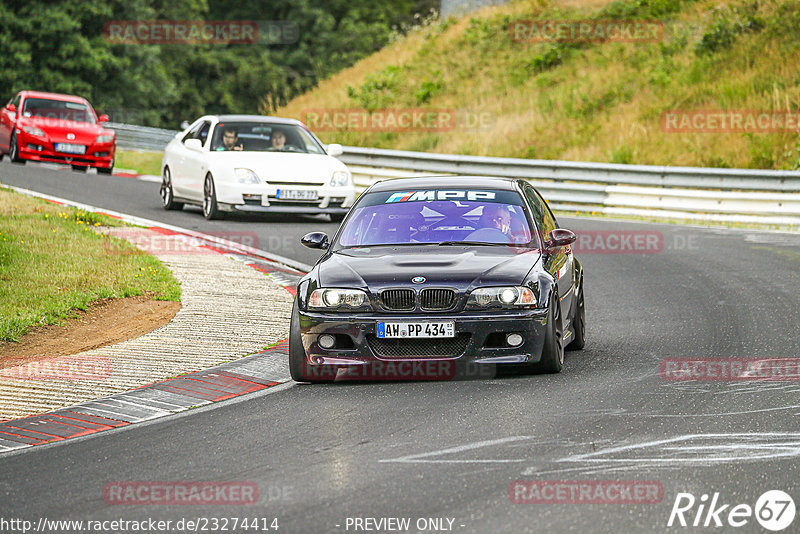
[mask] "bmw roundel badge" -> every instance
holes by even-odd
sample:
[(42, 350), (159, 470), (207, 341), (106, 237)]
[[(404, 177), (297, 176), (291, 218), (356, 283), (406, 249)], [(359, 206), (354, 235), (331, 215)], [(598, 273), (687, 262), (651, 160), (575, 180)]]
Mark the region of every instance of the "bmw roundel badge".
[(411, 279), (412, 283), (417, 284), (421, 284), (425, 282), (426, 280), (424, 277), (418, 276)]

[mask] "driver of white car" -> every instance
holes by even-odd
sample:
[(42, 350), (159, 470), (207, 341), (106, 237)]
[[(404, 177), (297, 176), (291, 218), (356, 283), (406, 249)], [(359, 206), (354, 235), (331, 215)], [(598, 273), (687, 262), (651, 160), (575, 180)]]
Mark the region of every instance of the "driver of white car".
[(239, 142), (238, 131), (233, 127), (228, 126), (223, 129), (222, 144), (214, 149), (217, 151), (243, 151), (243, 145)]

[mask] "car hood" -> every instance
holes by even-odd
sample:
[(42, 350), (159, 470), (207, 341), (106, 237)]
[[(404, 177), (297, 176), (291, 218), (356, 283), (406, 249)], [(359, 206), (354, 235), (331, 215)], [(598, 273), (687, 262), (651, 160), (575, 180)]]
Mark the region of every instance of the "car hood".
[[(104, 133), (113, 134), (113, 131), (108, 130), (97, 124), (64, 120), (58, 120), (36, 117), (27, 117), (19, 121), (19, 126), (30, 126), (40, 128), (52, 142), (64, 142), (89, 145), (94, 143), (95, 139), (100, 135)], [(74, 139), (68, 139), (69, 134), (74, 135)]]
[(266, 181), (327, 184), (331, 178), (334, 171), (347, 171), (346, 166), (336, 158), (327, 155), (292, 153), (223, 151), (225, 152), (209, 152), (209, 158), (211, 166), (224, 166), (230, 168), (246, 168), (255, 172), (261, 179)]
[(317, 266), (319, 283), (323, 287), (343, 287), (368, 288), (373, 292), (382, 288), (412, 285), (411, 279), (420, 276), (426, 279), (422, 286), (444, 286), (456, 288), (463, 291), (479, 286), (506, 285), (520, 285), (541, 255), (537, 249), (515, 249), (507, 247), (492, 247), (480, 246), (464, 247), (450, 246), (396, 247), (383, 246), (370, 248), (344, 249), (333, 253)]

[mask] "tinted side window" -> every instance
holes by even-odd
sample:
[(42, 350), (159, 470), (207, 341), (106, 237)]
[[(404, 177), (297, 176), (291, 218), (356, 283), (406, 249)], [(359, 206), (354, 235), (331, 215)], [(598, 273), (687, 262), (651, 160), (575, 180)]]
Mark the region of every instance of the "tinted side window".
[(546, 237), (550, 232), (558, 227), (557, 221), (545, 201), (538, 192), (533, 189), (532, 190), (538, 200), (541, 207), (544, 223), (543, 232)]
[(546, 235), (544, 215), (544, 211), (539, 199), (532, 187), (528, 186), (525, 186), (524, 190), (526, 198), (527, 199), (532, 211), (532, 215), (538, 231), (543, 240)]

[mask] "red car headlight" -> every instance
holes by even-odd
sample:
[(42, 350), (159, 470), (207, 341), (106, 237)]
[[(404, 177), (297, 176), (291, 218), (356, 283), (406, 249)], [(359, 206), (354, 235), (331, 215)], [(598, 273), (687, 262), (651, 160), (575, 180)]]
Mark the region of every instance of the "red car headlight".
[(45, 135), (43, 131), (39, 128), (32, 126), (21, 126), (21, 129), (26, 133), (33, 136), (41, 137), (45, 137)]
[(109, 143), (114, 141), (114, 135), (104, 134), (103, 135), (99, 135), (96, 139), (95, 143)]

